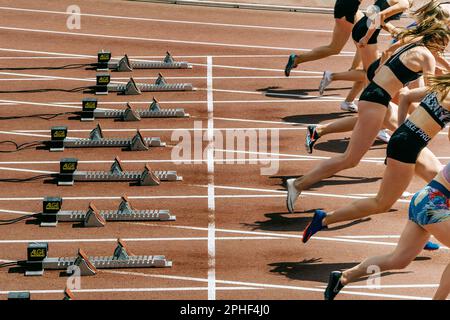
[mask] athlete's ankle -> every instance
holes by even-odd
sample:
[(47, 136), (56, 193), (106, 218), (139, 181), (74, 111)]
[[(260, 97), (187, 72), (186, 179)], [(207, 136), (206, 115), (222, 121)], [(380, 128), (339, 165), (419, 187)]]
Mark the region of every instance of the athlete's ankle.
[(341, 277), (340, 280), (341, 285), (344, 286), (348, 284), (349, 282), (347, 277), (346, 272), (343, 272)]

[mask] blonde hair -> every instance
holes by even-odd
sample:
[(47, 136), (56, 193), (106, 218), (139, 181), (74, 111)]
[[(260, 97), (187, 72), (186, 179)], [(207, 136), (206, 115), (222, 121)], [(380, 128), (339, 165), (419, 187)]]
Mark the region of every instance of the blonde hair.
[(426, 19), (432, 18), (438, 21), (450, 20), (450, 13), (442, 7), (440, 2), (436, 0), (432, 0), (427, 3), (412, 13), (413, 16), (418, 23)]
[(431, 92), (435, 92), (439, 94), (440, 96), (440, 100), (442, 101), (447, 97), (450, 92), (450, 74), (443, 74), (445, 75), (436, 76), (428, 78), (428, 91)]
[(420, 42), (426, 47), (432, 51), (439, 52), (443, 52), (447, 46), (450, 40), (450, 31), (448, 27), (444, 22), (435, 20), (433, 16), (427, 18), (422, 21), (415, 27), (401, 32), (398, 37), (402, 42), (408, 42), (421, 39)]

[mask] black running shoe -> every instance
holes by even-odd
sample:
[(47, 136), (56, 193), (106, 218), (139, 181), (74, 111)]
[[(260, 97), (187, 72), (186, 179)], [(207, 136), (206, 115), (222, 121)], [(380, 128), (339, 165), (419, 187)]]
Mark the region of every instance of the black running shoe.
[(293, 68), (296, 68), (295, 64), (295, 60), (296, 56), (295, 54), (291, 54), (289, 57), (288, 61), (285, 67), (285, 76), (288, 77), (289, 77), (290, 73)]
[(310, 155), (313, 151), (313, 147), (316, 142), (319, 138), (319, 134), (317, 133), (316, 128), (318, 126), (315, 126), (311, 125), (307, 127), (307, 132), (305, 146), (306, 150)]
[(324, 293), (324, 299), (327, 300), (333, 300), (344, 286), (340, 281), (342, 277), (342, 272), (338, 271), (332, 271), (330, 275), (328, 285)]

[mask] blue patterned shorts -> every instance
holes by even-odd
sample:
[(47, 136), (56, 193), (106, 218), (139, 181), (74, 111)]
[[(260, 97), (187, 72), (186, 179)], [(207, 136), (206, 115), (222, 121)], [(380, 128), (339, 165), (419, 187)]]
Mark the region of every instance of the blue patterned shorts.
[(433, 180), (432, 182), (414, 195), (410, 203), (409, 212), (409, 219), (414, 222), (420, 225), (427, 225), (442, 222), (450, 219), (449, 200), (448, 195), (449, 191), (440, 184)]

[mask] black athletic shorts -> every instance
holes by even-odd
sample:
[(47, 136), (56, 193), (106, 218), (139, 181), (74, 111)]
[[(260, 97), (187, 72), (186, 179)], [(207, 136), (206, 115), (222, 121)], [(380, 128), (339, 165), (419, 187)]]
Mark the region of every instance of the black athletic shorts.
[(415, 164), (420, 153), (427, 145), (431, 138), (419, 128), (414, 125), (411, 121), (408, 120), (400, 126), (393, 134), (391, 137), (387, 147), (387, 158), (394, 159), (404, 163)]
[(370, 84), (366, 87), (361, 95), (359, 100), (362, 101), (366, 101), (380, 104), (386, 107), (388, 107), (390, 102), (392, 98), (388, 92), (374, 82), (370, 82)]
[[(352, 37), (355, 42), (358, 42), (367, 34), (368, 30), (368, 20), (367, 16), (365, 16), (359, 20), (356, 24), (354, 24), (352, 31)], [(368, 44), (377, 44), (377, 40), (379, 35), (381, 31), (381, 29), (376, 29), (372, 36), (371, 37), (368, 42)]]
[(336, 0), (335, 6), (334, 9), (334, 18), (336, 19), (340, 19), (345, 16), (347, 22), (354, 24), (354, 20), (355, 16), (360, 4), (360, 0)]

